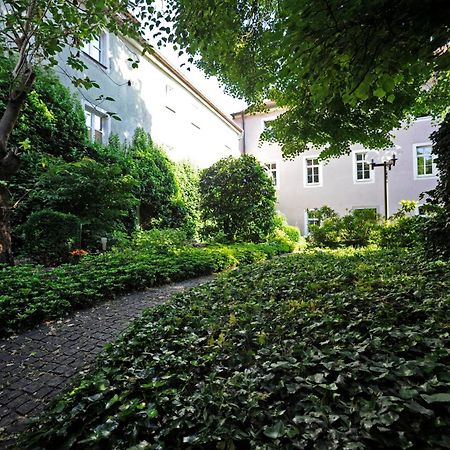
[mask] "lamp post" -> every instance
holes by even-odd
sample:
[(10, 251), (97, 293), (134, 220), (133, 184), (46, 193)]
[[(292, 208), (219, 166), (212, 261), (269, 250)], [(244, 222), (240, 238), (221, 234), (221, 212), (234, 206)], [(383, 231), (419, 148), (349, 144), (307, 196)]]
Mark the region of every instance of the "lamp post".
[(366, 162), (370, 164), (371, 169), (373, 170), (377, 167), (383, 167), (384, 173), (384, 212), (385, 220), (387, 220), (389, 216), (389, 209), (388, 186), (388, 173), (396, 163), (398, 159), (396, 155), (401, 151), (401, 147), (397, 146), (395, 148), (384, 150), (369, 150), (366, 154), (365, 158)]

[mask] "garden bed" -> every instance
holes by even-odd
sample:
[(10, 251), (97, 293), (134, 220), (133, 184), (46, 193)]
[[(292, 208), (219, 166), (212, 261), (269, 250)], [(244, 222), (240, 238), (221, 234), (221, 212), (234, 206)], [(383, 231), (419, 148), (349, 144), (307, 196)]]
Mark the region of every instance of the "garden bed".
[(255, 448), (352, 449), (449, 448), (450, 442), (450, 264), (442, 262), (421, 262), (418, 257), (404, 252), (342, 250), (338, 251), (314, 251), (249, 266), (220, 277), (212, 283), (177, 296), (168, 304), (148, 310), (119, 341), (109, 346), (94, 370), (80, 381), (45, 414), (32, 433), (25, 436), (19, 448), (203, 448), (236, 449)]
[(21, 331), (47, 320), (63, 317), (74, 310), (84, 308), (124, 293), (217, 272), (234, 267), (241, 263), (260, 261), (286, 251), (282, 245), (273, 244), (250, 244), (220, 245), (202, 248), (183, 247), (170, 250), (123, 249), (96, 256), (83, 257), (79, 264), (65, 264), (53, 269), (48, 269), (41, 266), (26, 265), (0, 268), (0, 336)]

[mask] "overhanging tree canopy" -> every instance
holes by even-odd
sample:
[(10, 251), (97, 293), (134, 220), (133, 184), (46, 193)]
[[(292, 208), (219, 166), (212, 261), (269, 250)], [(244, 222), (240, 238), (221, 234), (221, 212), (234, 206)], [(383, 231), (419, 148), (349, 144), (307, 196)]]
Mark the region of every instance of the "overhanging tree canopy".
[(308, 143), (323, 147), (322, 157), (337, 156), (348, 152), (351, 144), (360, 143), (367, 147), (382, 147), (391, 145), (389, 132), (406, 119), (426, 114), (441, 115), (448, 109), (450, 94), (450, 55), (448, 49), (450, 38), (450, 3), (444, 0), (168, 0), (166, 19), (174, 24), (172, 37), (192, 55), (201, 55), (200, 66), (223, 81), (232, 93), (243, 96), (255, 105), (261, 104), (263, 99), (269, 98), (288, 111), (273, 123), (266, 136), (282, 143), (284, 155), (292, 156), (306, 149)]

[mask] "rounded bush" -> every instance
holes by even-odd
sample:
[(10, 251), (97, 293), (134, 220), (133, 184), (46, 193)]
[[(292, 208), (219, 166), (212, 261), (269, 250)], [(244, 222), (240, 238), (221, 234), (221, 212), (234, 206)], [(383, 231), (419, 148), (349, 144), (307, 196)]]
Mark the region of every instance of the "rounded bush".
[(239, 158), (228, 157), (221, 160), (202, 172), (200, 182), (202, 218), (208, 223), (205, 229), (209, 235), (214, 235), (222, 231), (228, 241), (242, 241), (259, 242), (264, 241), (275, 227), (275, 206), (276, 198), (275, 189), (271, 180), (264, 169), (253, 156), (244, 155)]
[(32, 213), (29, 217), (23, 228), (25, 240), (25, 248), (27, 255), (35, 261), (48, 266), (57, 264), (68, 261), (70, 256), (70, 250), (74, 244), (79, 241), (80, 231), (80, 221), (76, 216), (48, 209), (45, 209), (40, 211)]

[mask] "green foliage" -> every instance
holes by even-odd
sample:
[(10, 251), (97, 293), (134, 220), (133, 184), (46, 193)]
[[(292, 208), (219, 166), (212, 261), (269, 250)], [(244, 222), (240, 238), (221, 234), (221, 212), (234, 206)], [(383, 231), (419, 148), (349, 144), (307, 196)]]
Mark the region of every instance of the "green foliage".
[[(78, 264), (64, 264), (50, 270), (37, 266), (26, 265), (11, 267), (0, 266), (0, 336), (30, 328), (43, 321), (62, 317), (77, 309), (88, 307), (100, 301), (113, 298), (117, 295), (167, 283), (213, 273), (234, 267), (241, 263), (256, 262), (283, 253), (285, 249), (275, 244), (237, 244), (233, 246), (224, 246), (218, 245), (202, 248), (189, 247), (181, 244), (182, 233), (174, 230), (153, 230), (136, 239), (136, 244), (128, 248), (122, 248), (95, 256), (91, 255), (84, 256)], [(157, 243), (158, 237), (162, 241)]]
[(229, 241), (246, 241), (259, 242), (264, 240), (274, 228), (275, 214), (275, 190), (271, 180), (264, 169), (253, 156), (244, 155), (239, 158), (228, 157), (221, 160), (202, 172), (200, 182), (202, 218), (210, 224), (207, 232), (212, 233), (223, 232)]
[(424, 238), (426, 232), (424, 228), (426, 221), (423, 217), (417, 216), (402, 216), (385, 222), (379, 230), (379, 239), (378, 243), (381, 247), (388, 248), (404, 248), (415, 249), (423, 248)]
[(366, 246), (377, 241), (378, 237), (378, 232), (380, 219), (376, 211), (369, 209), (352, 210), (347, 215), (340, 217), (330, 208), (326, 206), (318, 209), (309, 211), (309, 217), (313, 217), (318, 219), (320, 223), (311, 225), (309, 228), (310, 233), (307, 240), (314, 246), (335, 248), (343, 246), (352, 246), (359, 247)]
[(69, 261), (70, 249), (80, 241), (81, 224), (80, 220), (75, 216), (71, 214), (66, 214), (49, 209), (45, 209), (40, 211), (32, 213), (23, 227), (25, 239), (25, 248), (27, 255), (37, 262), (47, 266)]
[[(68, 47), (81, 50), (86, 42), (91, 41), (105, 30), (114, 34), (134, 38), (141, 41), (145, 31), (143, 24), (157, 17), (151, 2), (134, 2), (126, 0), (106, 0), (98, 2), (87, 2), (81, 9), (77, 3), (65, 2), (54, 0), (36, 0), (31, 3), (27, 0), (16, 0), (13, 6), (5, 7), (2, 13), (2, 35), (0, 39), (1, 54), (13, 54), (20, 55), (20, 63), (16, 71), (10, 73), (11, 82), (15, 76), (17, 84), (24, 77), (41, 65), (54, 66), (61, 62), (63, 50)], [(87, 68), (79, 52), (75, 51), (68, 52), (65, 63), (77, 71), (82, 72)], [(73, 83), (86, 89), (98, 85), (95, 81), (86, 76), (73, 77)], [(132, 11), (140, 20), (123, 20), (128, 11)], [(150, 51), (150, 46), (143, 42), (144, 51)]]
[(127, 217), (136, 204), (136, 200), (133, 195), (134, 180), (127, 176), (122, 175), (120, 167), (116, 165), (105, 165), (88, 158), (84, 158), (79, 161), (69, 163), (61, 161), (53, 162), (40, 177), (31, 196), (33, 203), (59, 211), (76, 215), (82, 222), (82, 245), (98, 248), (99, 238), (110, 235), (114, 229), (120, 228), (123, 219)]
[(133, 194), (139, 201), (139, 224), (143, 229), (156, 228), (180, 227), (185, 223), (185, 219), (188, 214), (176, 179), (175, 166), (170, 160), (162, 148), (153, 143), (150, 136), (141, 128), (136, 128), (131, 144), (119, 144), (117, 137), (113, 136), (109, 146), (98, 149), (100, 161), (109, 164), (115, 164), (121, 167), (122, 173), (134, 180)]
[[(76, 161), (92, 152), (87, 141), (87, 135), (84, 114), (80, 103), (58, 79), (52, 70), (43, 68), (37, 71), (37, 77), (33, 88), (24, 105), (20, 116), (9, 140), (9, 145), (20, 153), (22, 165), (20, 169), (9, 182), (12, 203), (17, 204), (13, 211), (12, 220), (15, 231), (14, 235), (18, 232), (17, 227), (25, 222), (34, 209), (30, 194), (34, 189), (39, 177), (57, 157), (62, 158), (66, 161)], [(0, 56), (0, 114), (4, 109), (8, 98), (10, 87), (10, 72), (13, 66), (13, 60)]]
[[(59, 156), (69, 160), (75, 160), (87, 154), (89, 146), (83, 109), (79, 101), (60, 81), (54, 72), (48, 68), (42, 68), (37, 70), (36, 80), (32, 90), (26, 100), (17, 123), (10, 137), (10, 145), (21, 150), (26, 162), (28, 153), (37, 153), (41, 156), (46, 155)], [(10, 90), (10, 73), (13, 69), (15, 61), (9, 58), (1, 57), (2, 68), (0, 70), (0, 112), (4, 111)], [(26, 174), (16, 175), (23, 178)]]
[(427, 220), (422, 217), (409, 215), (415, 210), (417, 202), (407, 200), (403, 200), (399, 209), (388, 221), (382, 221), (376, 211), (371, 209), (353, 210), (348, 215), (340, 217), (330, 208), (326, 206), (309, 212), (309, 216), (317, 218), (319, 223), (311, 226), (308, 241), (312, 246), (334, 248), (350, 246), (359, 247), (375, 244), (383, 248), (395, 248), (422, 249), (426, 232), (424, 228)]
[(95, 369), (79, 380), (43, 414), (33, 433), (23, 436), (19, 448), (93, 448), (316, 449), (446, 449), (450, 444), (449, 313), (450, 265), (445, 262), (425, 262), (412, 253), (385, 251), (316, 251), (247, 267), (218, 278), (214, 282), (177, 296), (168, 304), (147, 310), (116, 343), (109, 345)]
[(186, 161), (175, 164), (175, 174), (179, 189), (179, 194), (186, 213), (184, 220), (183, 227), (186, 231), (189, 237), (196, 237), (201, 226), (200, 211), (200, 172), (190, 163)]
[(430, 216), (425, 225), (425, 229), (426, 249), (431, 257), (442, 256), (450, 257), (450, 114), (448, 114), (442, 123), (440, 129), (434, 132), (431, 136), (433, 143), (433, 153), (436, 157), (436, 165), (439, 171), (439, 178), (438, 183), (435, 189), (429, 193), (431, 197), (431, 204), (441, 207), (435, 210), (435, 214)]
[(181, 229), (151, 229), (153, 230), (142, 231), (138, 231), (133, 234), (131, 242), (127, 245), (134, 249), (141, 250), (153, 250), (159, 253), (171, 253), (177, 249), (181, 248), (187, 244), (187, 236), (185, 231)]
[(347, 154), (352, 144), (359, 143), (368, 148), (383, 148), (391, 145), (391, 130), (400, 127), (403, 120), (430, 114), (440, 116), (448, 110), (450, 94), (450, 60), (448, 50), (450, 4), (445, 1), (426, 0), (412, 3), (408, 0), (389, 1), (369, 0), (342, 4), (342, 0), (329, 0), (325, 3), (312, 0), (293, 1), (289, 0), (255, 2), (247, 0), (167, 0), (166, 5), (167, 15), (176, 23), (166, 32), (193, 56), (201, 55), (197, 64), (210, 75), (217, 75), (236, 96), (244, 96), (255, 109), (263, 110), (263, 99), (270, 99), (286, 111), (271, 124), (264, 137), (282, 144), (284, 156), (292, 156), (306, 150), (310, 143), (321, 149), (323, 158)]
[(287, 221), (285, 216), (278, 212), (275, 217), (274, 224), (275, 228), (270, 235), (268, 239), (269, 243), (275, 243), (283, 247), (286, 252), (291, 252), (299, 248), (305, 244), (301, 239), (300, 230), (296, 227), (288, 225)]

